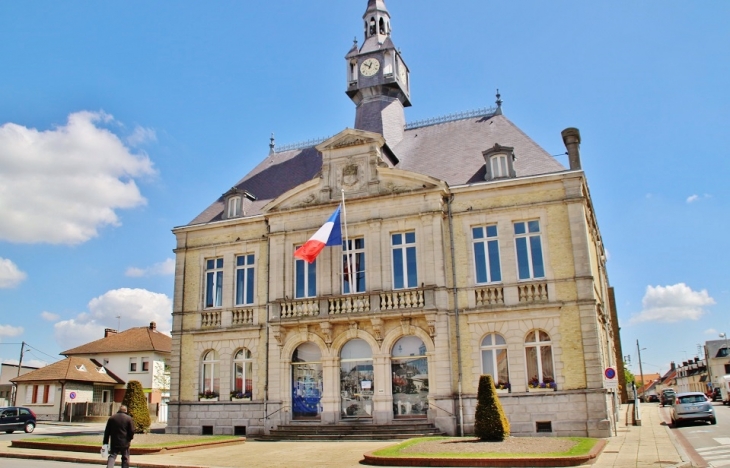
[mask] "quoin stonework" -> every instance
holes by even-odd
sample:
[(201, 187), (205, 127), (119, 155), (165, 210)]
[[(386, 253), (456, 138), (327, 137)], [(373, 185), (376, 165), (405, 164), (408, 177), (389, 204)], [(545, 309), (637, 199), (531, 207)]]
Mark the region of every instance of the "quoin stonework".
[[(282, 425), (383, 424), (405, 420), (428, 421), (447, 434), (472, 434), (479, 375), (492, 374), (514, 435), (612, 436), (618, 394), (604, 385), (604, 369), (621, 366), (616, 312), (607, 275), (605, 251), (581, 161), (581, 134), (575, 127), (562, 130), (568, 168), (542, 149), (504, 115), (499, 93), (495, 107), (407, 124), (403, 108), (411, 106), (409, 67), (391, 38), (391, 18), (383, 0), (369, 0), (362, 20), (364, 42), (354, 44), (345, 57), (344, 88), (355, 105), (355, 126), (314, 144), (277, 148), (273, 139), (263, 161), (184, 227), (172, 230), (177, 238), (170, 409), (167, 432), (263, 435)], [(341, 204), (344, 197), (342, 246), (326, 247), (311, 265), (293, 255)]]

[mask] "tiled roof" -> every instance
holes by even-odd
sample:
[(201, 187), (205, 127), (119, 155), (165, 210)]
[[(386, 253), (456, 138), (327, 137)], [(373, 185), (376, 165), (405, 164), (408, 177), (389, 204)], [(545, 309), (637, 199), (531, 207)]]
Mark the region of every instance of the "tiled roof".
[[(427, 175), (446, 182), (450, 186), (484, 182), (485, 164), (482, 152), (492, 147), (497, 143), (503, 146), (514, 147), (515, 160), (514, 167), (517, 177), (523, 177), (565, 171), (565, 167), (538, 145), (503, 115), (499, 114), (464, 119), (406, 130), (403, 138), (392, 150), (400, 161), (396, 168)], [(303, 149), (270, 154), (261, 163), (235, 185), (239, 189), (246, 190), (258, 197), (256, 201), (244, 206), (246, 216), (262, 215), (262, 208), (272, 200), (289, 190), (316, 177), (321, 171), (323, 156), (313, 147)], [(191, 221), (190, 225), (206, 223), (221, 220), (224, 207), (221, 197)], [(221, 193), (227, 191), (223, 187)]]
[(69, 381), (114, 384), (124, 384), (122, 380), (105, 372), (99, 372), (99, 366), (87, 358), (75, 357), (70, 357), (21, 376), (11, 379), (12, 382), (61, 381)]
[(113, 333), (104, 338), (91, 342), (69, 350), (64, 351), (60, 354), (67, 356), (89, 354), (103, 354), (148, 351), (155, 351), (161, 353), (171, 353), (171, 337), (149, 327), (138, 327), (129, 329), (119, 333)]

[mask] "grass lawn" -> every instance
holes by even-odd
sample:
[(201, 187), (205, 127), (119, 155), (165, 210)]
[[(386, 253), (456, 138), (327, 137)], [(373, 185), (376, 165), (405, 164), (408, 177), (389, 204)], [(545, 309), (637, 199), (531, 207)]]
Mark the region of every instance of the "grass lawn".
[[(190, 436), (170, 434), (137, 434), (132, 442), (132, 448), (154, 448), (159, 449), (190, 445), (239, 440), (239, 436), (218, 435), (204, 436)], [(102, 435), (94, 436), (78, 436), (56, 437), (25, 439), (36, 443), (73, 445), (86, 446), (101, 446), (103, 439)]]
[[(510, 440), (518, 440), (517, 447), (513, 447), (500, 442), (483, 442), (470, 438), (466, 439), (447, 437), (428, 437), (413, 439), (372, 453), (372, 455), (382, 457), (435, 458), (539, 458), (583, 456), (588, 454), (600, 439), (576, 437), (525, 438), (510, 438)], [(549, 449), (550, 444), (569, 446), (568, 450), (553, 451)], [(419, 451), (419, 444), (424, 449)]]

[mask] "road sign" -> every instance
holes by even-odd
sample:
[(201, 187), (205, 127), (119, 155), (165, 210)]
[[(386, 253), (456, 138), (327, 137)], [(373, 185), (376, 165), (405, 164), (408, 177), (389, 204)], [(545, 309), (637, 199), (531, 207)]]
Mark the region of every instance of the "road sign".
[(604, 371), (604, 388), (609, 389), (618, 389), (618, 381), (616, 368), (612, 367), (607, 367)]
[(72, 401), (73, 400), (76, 398), (76, 392), (72, 392), (74, 391), (70, 392), (69, 397)]

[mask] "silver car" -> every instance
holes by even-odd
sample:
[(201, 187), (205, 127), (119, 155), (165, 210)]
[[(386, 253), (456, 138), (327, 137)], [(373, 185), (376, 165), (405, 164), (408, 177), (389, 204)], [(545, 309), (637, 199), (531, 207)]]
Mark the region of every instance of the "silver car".
[(707, 421), (711, 424), (716, 424), (716, 418), (712, 402), (708, 400), (705, 394), (701, 392), (685, 392), (676, 394), (676, 398), (671, 410), (671, 418), (674, 426), (679, 426), (685, 422), (696, 421)]

